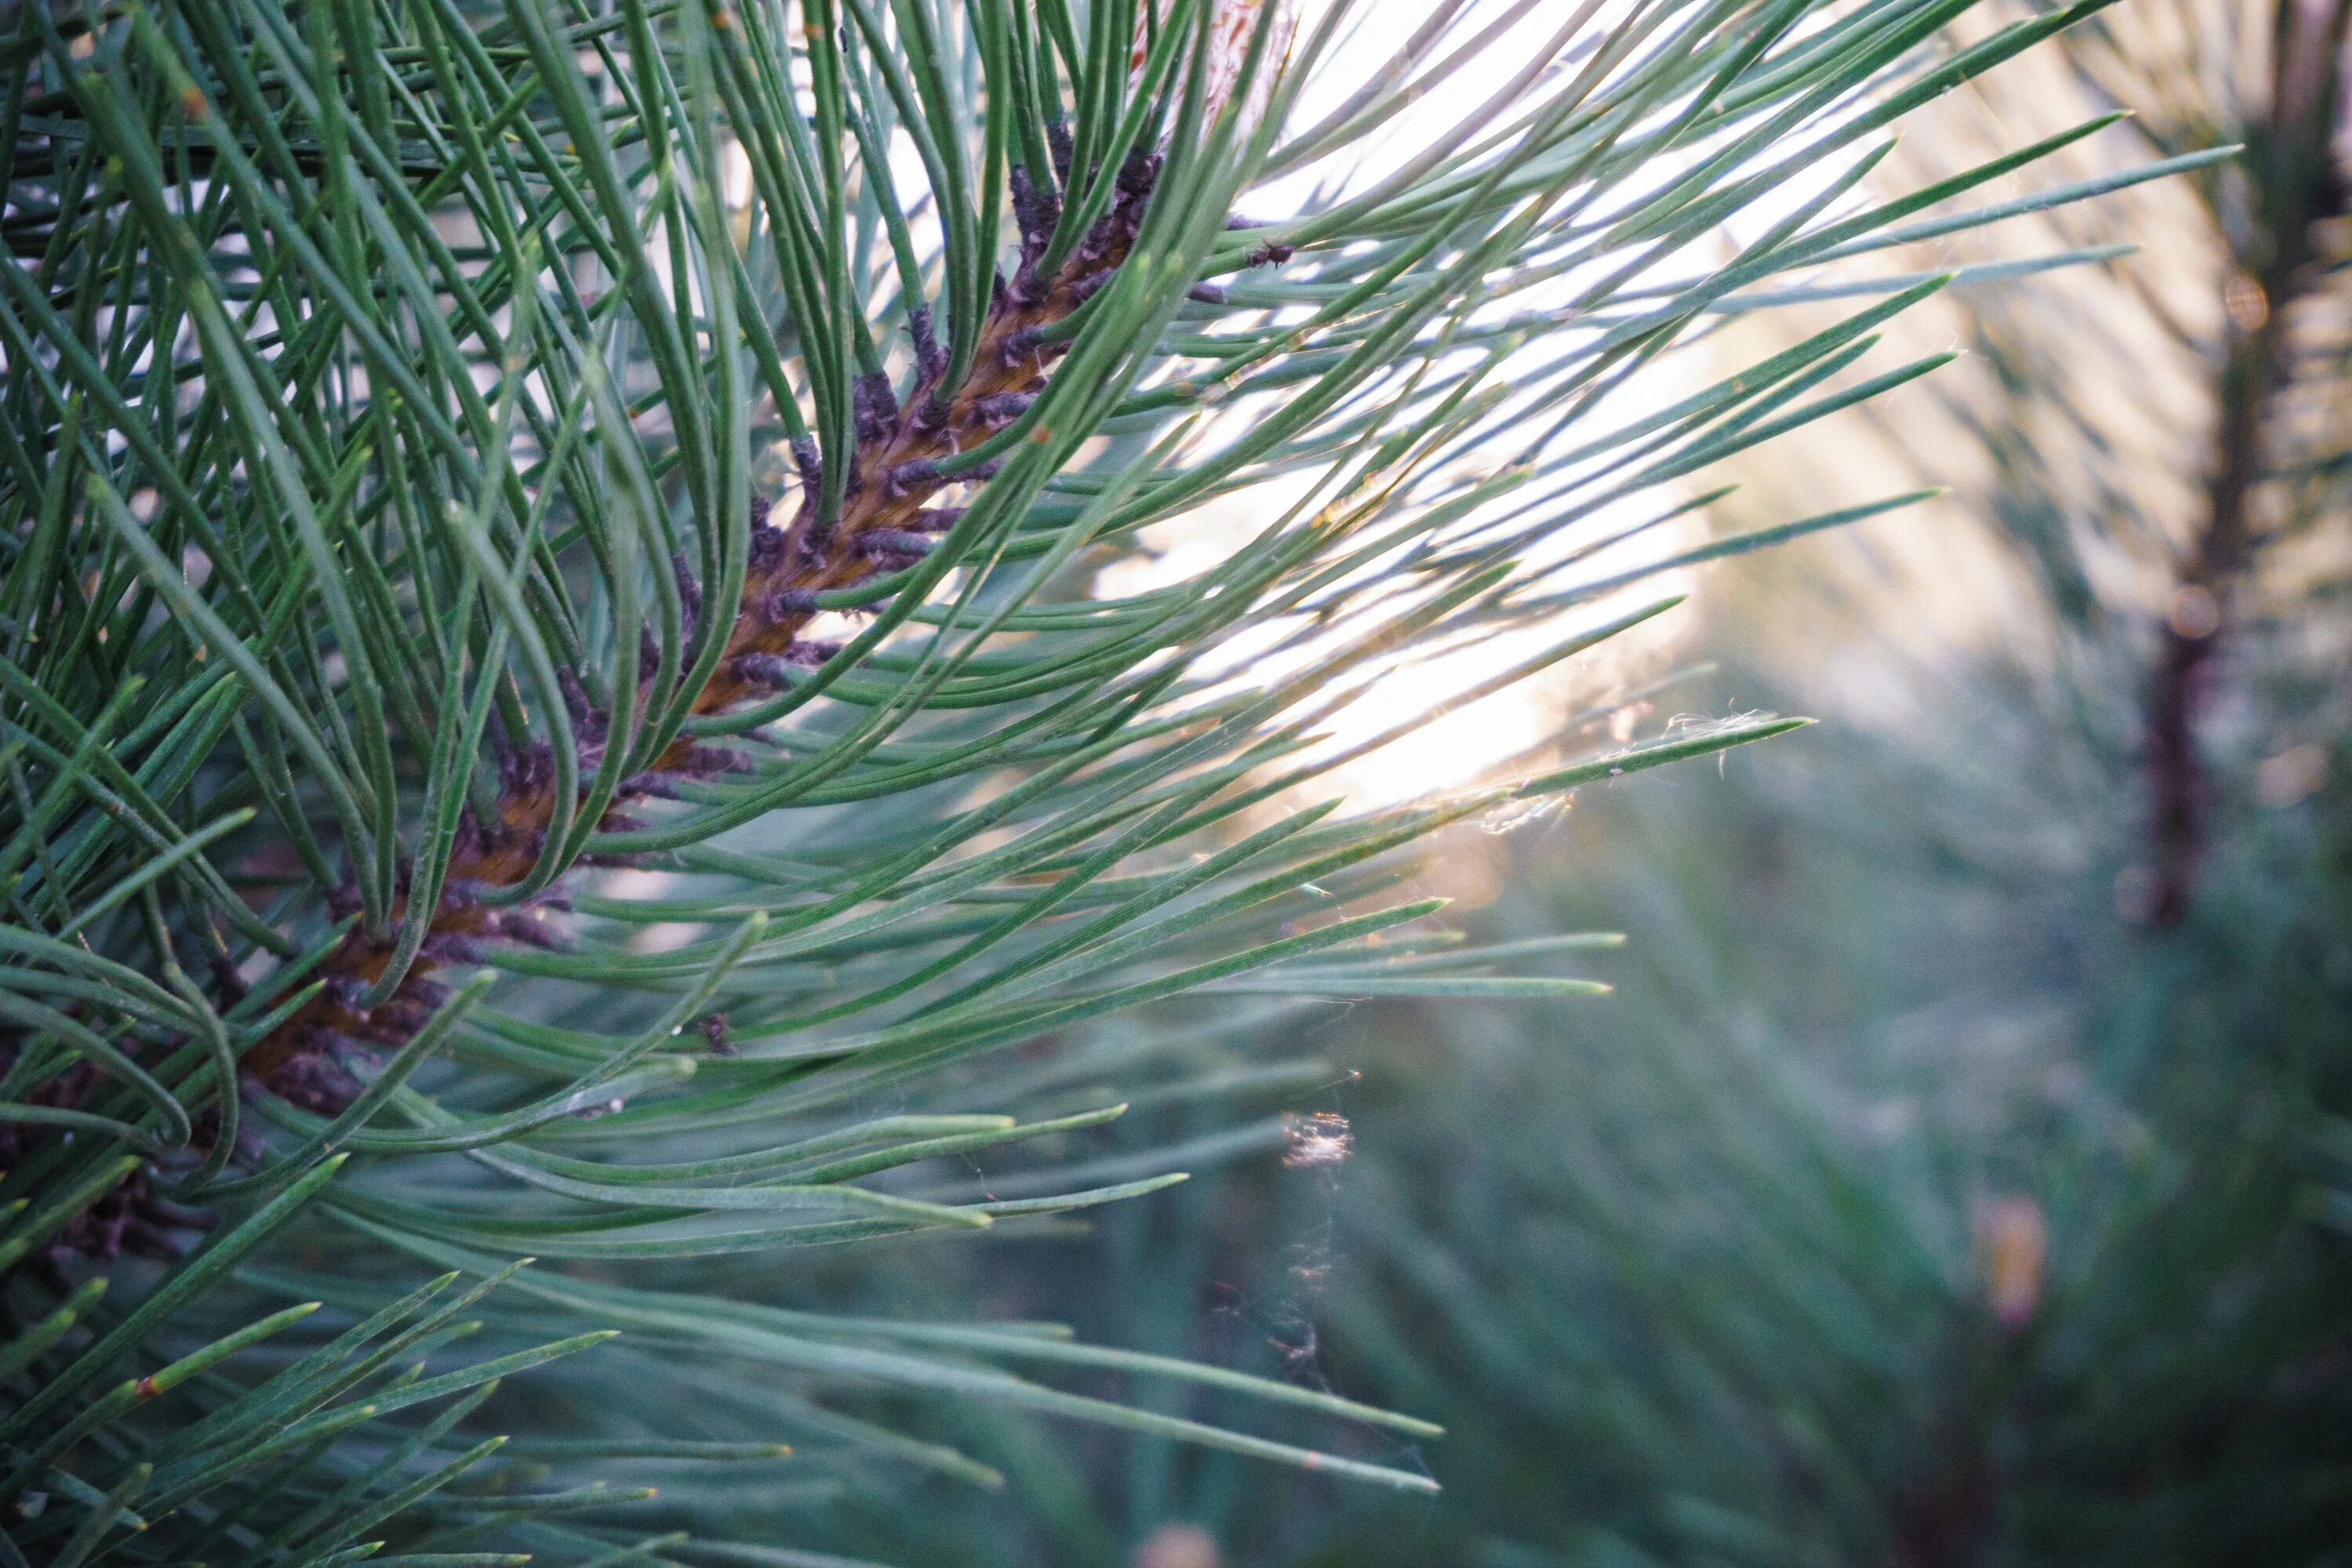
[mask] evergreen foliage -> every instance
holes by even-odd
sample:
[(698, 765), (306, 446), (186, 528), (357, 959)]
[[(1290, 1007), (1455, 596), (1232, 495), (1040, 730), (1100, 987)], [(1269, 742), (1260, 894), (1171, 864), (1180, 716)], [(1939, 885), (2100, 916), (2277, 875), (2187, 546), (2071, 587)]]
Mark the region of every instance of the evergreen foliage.
[[(1157, 1191), (1226, 1144), (1097, 1153), (1122, 1079), (1210, 1097), (1179, 1031), (1107, 1032), (1113, 1015), (1201, 992), (1575, 994), (1514, 950), (1425, 954), (1433, 902), (1396, 892), (1432, 831), (1791, 728), (1766, 715), (1599, 747), (1435, 799), (1349, 814), (1320, 781), (1421, 721), (1342, 745), (1323, 729), (1387, 670), (1475, 642), (1528, 639), (1497, 687), (1580, 654), (1666, 608), (1644, 578), (1885, 510), (1847, 506), (1605, 571), (1588, 559), (1676, 515), (1662, 487), (1932, 369), (1941, 354), (1843, 382), (1886, 321), (1948, 279), (1883, 283), (1845, 320), (1672, 402), (1633, 402), (1655, 364), (1727, 312), (1849, 291), (1818, 268), (2226, 157), (2208, 148), (2041, 195), (1989, 203), (1983, 190), (2105, 119), (1889, 201), (1854, 196), (1901, 116), (2096, 10), (2095, 0), (1945, 47), (1969, 0), (1664, 0), (1560, 13), (1444, 1), (1318, 119), (1297, 107), (1370, 18), (1223, 0), (457, 5), (453, 0), (130, 0), (8, 16), (0, 401), (0, 889), (5, 889), (0, 1560), (9, 1563), (838, 1563), (819, 1553), (912, 1469), (990, 1485), (1031, 1415), (1097, 1424), (1413, 1492), (1433, 1483), (1344, 1434), (1435, 1428), (1295, 1383), (1081, 1342), (1054, 1324), (843, 1311), (835, 1247), (1053, 1233), (1058, 1216)], [(1104, 573), (1223, 505), (1249, 518), (1242, 537), (1137, 588)], [(1400, 108), (1451, 80), (1478, 82), (1472, 107), (1386, 163), (1361, 155)], [(1211, 1423), (1101, 1387), (1211, 1388), (1247, 1407)]]

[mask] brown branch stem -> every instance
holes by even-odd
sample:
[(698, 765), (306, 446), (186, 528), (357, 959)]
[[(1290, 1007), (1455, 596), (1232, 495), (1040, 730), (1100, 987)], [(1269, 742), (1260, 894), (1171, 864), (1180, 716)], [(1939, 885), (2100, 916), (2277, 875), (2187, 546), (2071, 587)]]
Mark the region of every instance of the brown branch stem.
[[(958, 480), (933, 467), (1006, 424), (1009, 410), (1041, 390), (1061, 346), (1037, 341), (1041, 330), (1065, 321), (1123, 262), (1137, 232), (1159, 159), (1141, 156), (1121, 174), (1118, 201), (1051, 279), (1034, 279), (1028, 263), (991, 304), (966, 378), (943, 395), (939, 365), (921, 366), (913, 394), (859, 434), (839, 521), (822, 530), (816, 513), (819, 486), (806, 482), (791, 525), (779, 529), (756, 517), (751, 555), (721, 662), (691, 703), (695, 714), (712, 714), (777, 689), (761, 660), (791, 658), (814, 613), (811, 595), (852, 586), (874, 574), (878, 563), (931, 533), (926, 503)], [(435, 970), (478, 955), (482, 943), (501, 941), (558, 943), (562, 928), (546, 917), (568, 907), (559, 889), (526, 907), (497, 909), (479, 902), (478, 889), (515, 886), (536, 864), (555, 805), (552, 767), (510, 760), (495, 809), (485, 821), (471, 820), (453, 855), (424, 946), (388, 1001), (362, 1010), (358, 998), (384, 974), (396, 949), (393, 935), (353, 929), (320, 966), (326, 988), (246, 1054), (244, 1071), (274, 1093), (325, 1111), (346, 1102), (355, 1087), (332, 1059), (339, 1042), (397, 1045), (414, 1034), (442, 999)], [(659, 794), (664, 777), (694, 775), (703, 760), (683, 736), (615, 796), (613, 812)]]

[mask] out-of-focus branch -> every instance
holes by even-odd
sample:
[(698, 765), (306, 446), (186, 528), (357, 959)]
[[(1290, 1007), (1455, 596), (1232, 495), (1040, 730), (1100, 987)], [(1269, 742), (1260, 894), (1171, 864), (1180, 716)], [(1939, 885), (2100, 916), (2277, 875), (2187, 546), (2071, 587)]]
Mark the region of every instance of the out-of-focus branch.
[(2343, 100), (2345, 41), (2352, 0), (2284, 0), (2274, 22), (2272, 86), (2266, 115), (2246, 128), (2247, 223), (2231, 237), (2233, 266), (2225, 282), (2224, 344), (2206, 521), (2179, 567), (2148, 702), (2145, 752), (2151, 796), (2154, 878), (2147, 916), (2160, 927), (2178, 923), (2188, 911), (2205, 847), (2210, 783), (2200, 748), (2199, 723), (2230, 628), (2234, 593), (2257, 552), (2254, 497), (2267, 463), (2266, 442), (2277, 399), (2292, 374), (2291, 308), (2316, 282), (2315, 229), (2347, 211), (2347, 188), (2333, 146)]

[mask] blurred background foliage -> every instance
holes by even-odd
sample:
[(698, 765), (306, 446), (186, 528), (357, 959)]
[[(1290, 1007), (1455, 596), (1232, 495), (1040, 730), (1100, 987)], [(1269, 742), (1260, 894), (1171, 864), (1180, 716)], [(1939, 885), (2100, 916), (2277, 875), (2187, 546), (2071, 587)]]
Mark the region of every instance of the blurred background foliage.
[[(1449, 839), (1422, 872), (1480, 942), (1622, 929), (1622, 950), (1568, 955), (1617, 989), (1597, 1002), (1355, 999), (1253, 1017), (1188, 1006), (1160, 1022), (1197, 1037), (1190, 1068), (1291, 1110), (1286, 1160), (1265, 1155), (990, 1264), (984, 1286), (1009, 1314), (1052, 1307), (1098, 1337), (1319, 1383), (1444, 1423), (1447, 1437), (1386, 1456), (1441, 1479), (1438, 1500), (1374, 1498), (1313, 1482), (1269, 1487), (1225, 1457), (1148, 1442), (1000, 1456), (1047, 1517), (1008, 1519), (984, 1559), (943, 1538), (938, 1561), (1634, 1568), (1637, 1564), (2326, 1563), (2352, 1551), (2352, 689), (2346, 680), (2352, 511), (2347, 506), (2346, 14), (2343, 0), (2131, 0), (2018, 68), (1951, 95), (1899, 149), (1885, 178), (1929, 179), (2111, 106), (2135, 118), (2062, 154), (2068, 178), (2242, 141), (2239, 161), (2035, 220), (2057, 246), (2130, 240), (2137, 252), (2098, 268), (1948, 292), (1899, 330), (1967, 357), (1927, 384), (1750, 459), (1716, 526), (1785, 515), (1787, 500), (1946, 484), (1937, 504), (1713, 572), (1678, 642), (1546, 697), (1570, 746), (1618, 722), (1765, 708), (1826, 715), (1825, 725), (1708, 770), (1580, 792), (1566, 813)], [(1914, 246), (1893, 265), (1927, 270), (1982, 258), (1962, 236)], [(1727, 324), (1726, 355), (1805, 321)], [(1188, 1111), (1168, 1106), (1127, 1136), (1181, 1137)]]

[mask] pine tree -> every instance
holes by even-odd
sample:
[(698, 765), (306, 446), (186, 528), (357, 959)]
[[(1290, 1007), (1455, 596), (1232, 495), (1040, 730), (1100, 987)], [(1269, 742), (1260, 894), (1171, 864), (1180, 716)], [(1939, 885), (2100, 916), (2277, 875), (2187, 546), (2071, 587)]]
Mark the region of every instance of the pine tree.
[[(1582, 982), (1489, 973), (1517, 953), (1426, 955), (1436, 904), (1395, 891), (1433, 830), (1793, 728), (1769, 715), (1657, 734), (1405, 805), (1345, 812), (1322, 781), (1426, 716), (1341, 744), (1323, 731), (1387, 671), (1475, 643), (1527, 649), (1480, 690), (1528, 678), (1669, 609), (1647, 578), (1899, 505), (1847, 507), (1594, 574), (1585, 558), (1680, 512), (1664, 486), (1934, 368), (1937, 355), (1842, 383), (1885, 321), (1947, 280), (1894, 281), (1845, 320), (1680, 397), (1638, 398), (1672, 351), (1789, 273), (2080, 195), (1970, 196), (2090, 126), (1891, 200), (1856, 196), (1897, 119), (2097, 8), (2092, 0), (1948, 51), (1932, 43), (1969, 0), (1659, 0), (1612, 11), (1443, 4), (1363, 68), (1383, 18), (1223, 0), (457, 5), (448, 0), (20, 5), (0, 46), (12, 265), (0, 268), (0, 869), (5, 868), (0, 1561), (50, 1563), (837, 1563), (812, 1551), (910, 1469), (992, 1482), (952, 1427), (1016, 1447), (1027, 1415), (1155, 1435), (1409, 1491), (1426, 1475), (1266, 1429), (1276, 1418), (1431, 1436), (1429, 1424), (1286, 1382), (1080, 1342), (1051, 1325), (842, 1311), (835, 1249), (1026, 1234), (1182, 1179), (1169, 1159), (1087, 1157), (1122, 1105), (1036, 1069), (1116, 1014), (1209, 991), (1573, 994)], [(1214, 1425), (1097, 1391), (1105, 1377), (1216, 1388), (1257, 1412)], [(1402, 147), (1378, 140), (1407, 105), (1451, 85), (1466, 102)], [(1146, 1029), (1129, 1067), (1177, 1042)]]

